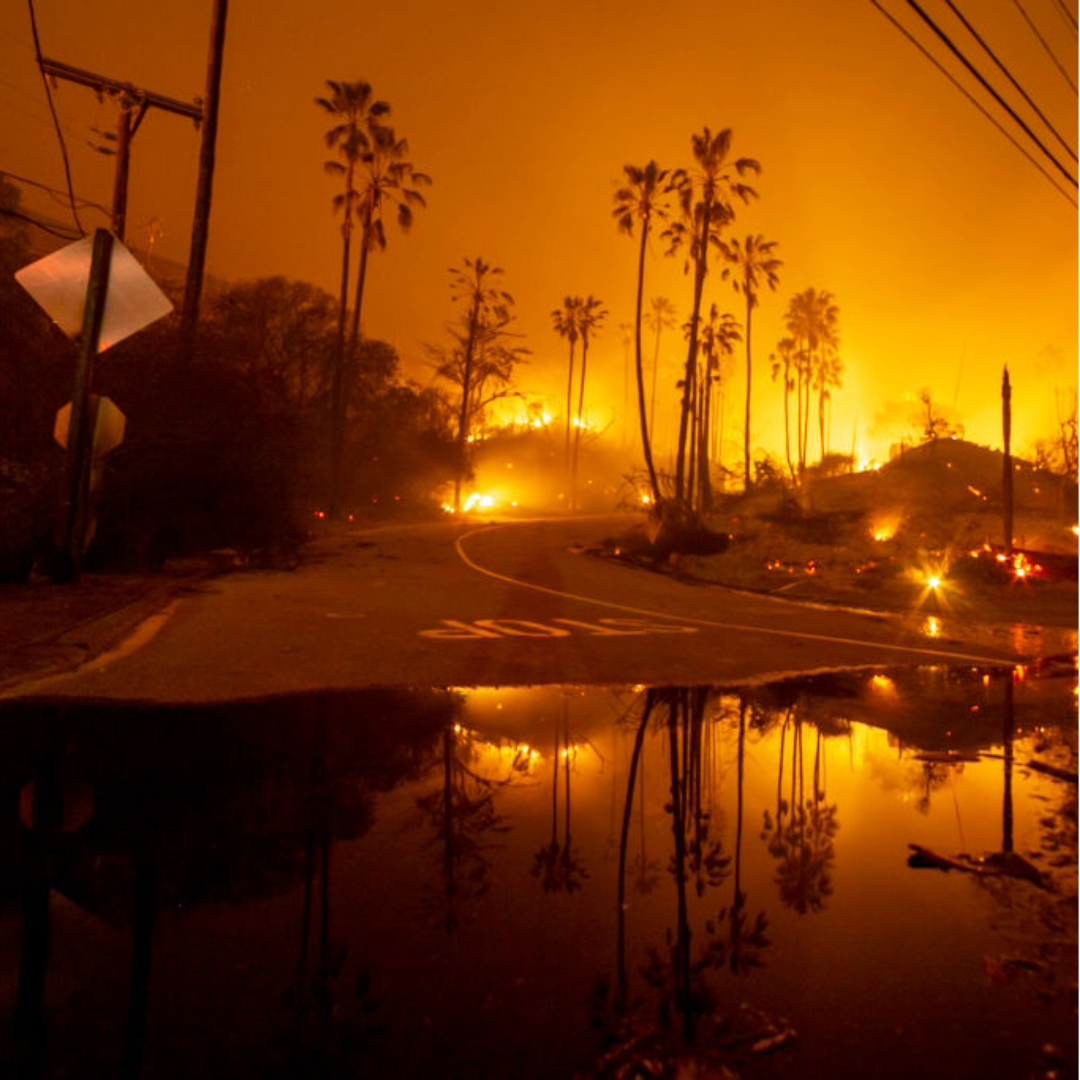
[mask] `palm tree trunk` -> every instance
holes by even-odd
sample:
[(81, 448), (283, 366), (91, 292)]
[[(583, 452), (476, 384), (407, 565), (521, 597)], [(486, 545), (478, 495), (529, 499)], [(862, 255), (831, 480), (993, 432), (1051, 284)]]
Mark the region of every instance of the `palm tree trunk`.
[(565, 472), (569, 476), (571, 469), (571, 438), (572, 416), (572, 393), (575, 362), (574, 357), (576, 343), (572, 338), (570, 342), (569, 364), (567, 386), (566, 426), (565, 441)]
[(635, 328), (635, 356), (639, 413), (643, 452), (651, 486), (654, 504), (658, 509), (662, 501), (651, 448), (645, 398), (641, 334), (645, 261), (648, 233), (648, 224), (646, 220), (642, 225), (639, 252)]
[(785, 359), (783, 378), (784, 378), (784, 419), (785, 441), (785, 457), (792, 480), (797, 477), (791, 455), (790, 434), (790, 382), (789, 361)]
[(581, 433), (583, 420), (583, 407), (586, 381), (588, 341), (587, 336), (583, 336), (583, 349), (580, 376), (580, 384), (573, 446), (570, 491), (571, 509), (578, 509), (577, 486)]
[(354, 303), (352, 312), (349, 343), (347, 372), (349, 376), (345, 389), (345, 397), (347, 398), (349, 387), (355, 379), (358, 365), (362, 302), (365, 288), (370, 236), (370, 210), (364, 222), (361, 237), (361, 247)]
[(826, 389), (823, 382), (819, 389), (818, 408), (819, 443), (820, 443), (821, 460), (823, 463), (826, 453), (825, 422), (825, 413)]
[(659, 361), (659, 351), (662, 328), (660, 322), (662, 315), (658, 312), (658, 323), (656, 331), (654, 350), (654, 360), (652, 369), (651, 394), (649, 413), (649, 422), (650, 428), (655, 434), (655, 408)]
[(340, 475), (343, 440), (342, 390), (345, 359), (345, 330), (347, 313), (349, 274), (351, 255), (351, 223), (347, 219), (343, 224), (343, 249), (338, 324), (335, 346), (331, 391), (330, 474), (330, 489), (329, 512), (332, 519), (337, 518), (340, 512)]
[(682, 501), (685, 494), (685, 477), (686, 447), (693, 379), (696, 366), (699, 341), (699, 321), (704, 282), (707, 270), (707, 250), (712, 201), (707, 199), (703, 205), (702, 222), (702, 232), (695, 261), (695, 277), (690, 339), (684, 377), (684, 382), (680, 413), (675, 482), (677, 500)]
[(802, 408), (804, 364), (801, 359), (801, 349), (796, 355), (796, 384), (795, 388), (797, 412), (796, 439), (796, 458), (798, 466), (798, 478), (801, 479), (804, 465), (802, 454)]
[(753, 296), (748, 282), (744, 282), (744, 292), (746, 303), (746, 389), (744, 431), (744, 486), (746, 491), (750, 491), (752, 484), (750, 442), (751, 444), (751, 383), (752, 378), (751, 343), (751, 316), (753, 304)]
[(711, 481), (711, 470), (712, 414), (711, 401), (713, 394), (712, 357), (706, 359), (704, 386), (700, 393), (701, 403), (700, 444), (699, 454), (702, 464), (700, 473), (702, 481), (700, 503), (703, 514), (711, 512), (713, 504), (713, 493)]

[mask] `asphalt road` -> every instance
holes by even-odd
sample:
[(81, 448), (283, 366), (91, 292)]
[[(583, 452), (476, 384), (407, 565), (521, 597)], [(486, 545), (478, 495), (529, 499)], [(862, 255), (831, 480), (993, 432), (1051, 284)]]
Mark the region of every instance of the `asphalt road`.
[(6, 695), (82, 697), (169, 702), (209, 702), (324, 689), (388, 685), (429, 687), (559, 684), (598, 685), (672, 685), (727, 684), (793, 672), (847, 666), (997, 662), (1030, 659), (1044, 647), (1037, 635), (951, 624), (918, 611), (906, 618), (801, 605), (712, 586), (696, 585), (594, 556), (589, 550), (602, 538), (625, 529), (627, 520), (597, 518), (480, 525), (451, 524), (398, 526), (323, 537), (296, 571), (244, 572), (202, 581), (150, 616), (124, 644), (71, 672), (24, 684)]

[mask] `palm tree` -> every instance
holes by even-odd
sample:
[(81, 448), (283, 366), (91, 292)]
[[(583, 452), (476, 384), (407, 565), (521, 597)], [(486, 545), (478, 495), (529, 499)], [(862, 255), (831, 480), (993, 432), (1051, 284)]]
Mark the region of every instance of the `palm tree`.
[(460, 511), (461, 483), (467, 462), (467, 456), (473, 371), (479, 346), (485, 333), (510, 321), (510, 307), (513, 303), (513, 297), (500, 287), (503, 269), (489, 265), (481, 258), (472, 259), (466, 258), (461, 268), (451, 268), (451, 292), (453, 301), (464, 300), (467, 305), (466, 323), (467, 327), (463, 350), (462, 378), (462, 395), (457, 436), (458, 470), (455, 480), (454, 511)]
[(329, 96), (315, 98), (316, 104), (333, 117), (336, 123), (324, 134), (326, 145), (336, 150), (341, 160), (326, 161), (324, 168), (328, 174), (344, 178), (343, 191), (333, 197), (333, 209), (343, 211), (341, 231), (343, 244), (337, 337), (334, 360), (331, 393), (331, 447), (330, 510), (332, 518), (339, 513), (341, 458), (344, 432), (343, 381), (345, 358), (345, 334), (353, 220), (359, 195), (355, 187), (355, 173), (363, 154), (371, 146), (371, 132), (379, 118), (389, 113), (390, 107), (386, 102), (373, 100), (372, 86), (364, 80), (352, 83), (327, 80)]
[(555, 331), (569, 341), (569, 361), (568, 368), (565, 442), (565, 469), (569, 476), (571, 461), (571, 435), (572, 395), (576, 344), (580, 335), (580, 318), (583, 301), (581, 297), (568, 295), (564, 299), (562, 307), (552, 311), (551, 316)]
[(799, 406), (799, 472), (801, 477), (806, 465), (811, 388), (815, 386), (819, 389), (819, 413), (824, 414), (824, 394), (830, 386), (840, 384), (831, 380), (840, 378), (838, 372), (834, 377), (826, 372), (830, 350), (834, 350), (838, 342), (838, 322), (839, 310), (831, 293), (811, 287), (792, 297), (785, 315), (786, 327), (796, 342)]
[(672, 251), (684, 246), (688, 247), (688, 264), (694, 267), (694, 282), (689, 344), (683, 384), (676, 465), (676, 499), (683, 500), (684, 490), (688, 420), (694, 396), (702, 297), (710, 247), (719, 243), (719, 230), (734, 220), (733, 197), (747, 203), (757, 192), (742, 182), (742, 176), (760, 174), (761, 165), (751, 157), (728, 161), (732, 137), (731, 129), (724, 129), (714, 134), (707, 127), (690, 138), (695, 165), (691, 171), (677, 170), (673, 177), (673, 184), (678, 194), (682, 217), (668, 232)]
[(671, 300), (659, 294), (649, 301), (649, 311), (645, 316), (645, 324), (655, 332), (654, 354), (649, 413), (649, 425), (655, 437), (655, 411), (657, 378), (659, 366), (660, 343), (663, 330), (674, 328), (677, 324), (675, 307)]
[(630, 411), (629, 402), (629, 377), (631, 368), (630, 363), (631, 349), (634, 341), (633, 326), (627, 322), (621, 322), (618, 327), (621, 342), (624, 352), (624, 364), (622, 424), (621, 425), (623, 450), (629, 445), (629, 433), (627, 428), (626, 419)]
[(701, 348), (705, 356), (701, 397), (702, 403), (699, 433), (699, 474), (700, 500), (703, 510), (707, 512), (711, 509), (712, 491), (709, 465), (712, 458), (720, 462), (720, 440), (712, 437), (714, 427), (712, 402), (715, 388), (722, 386), (721, 358), (732, 354), (736, 342), (742, 340), (741, 328), (731, 313), (720, 314), (714, 302), (710, 308), (709, 317), (701, 329)]
[(789, 402), (790, 395), (795, 386), (792, 370), (795, 364), (796, 341), (788, 336), (777, 343), (777, 352), (770, 357), (772, 377), (774, 381), (781, 375), (783, 380), (784, 398), (785, 457), (792, 480), (796, 480), (796, 472), (791, 456)]
[(601, 301), (590, 294), (581, 304), (579, 310), (579, 324), (582, 343), (582, 358), (571, 474), (570, 499), (571, 507), (576, 508), (577, 498), (576, 485), (581, 433), (583, 425), (583, 414), (587, 369), (587, 360), (590, 336), (598, 330), (608, 313)]
[(832, 390), (842, 385), (843, 362), (839, 356), (836, 347), (838, 342), (835, 334), (831, 340), (827, 340), (818, 354), (818, 360), (813, 373), (814, 387), (818, 392), (818, 420), (821, 458), (823, 461), (828, 452), (828, 443), (826, 431), (826, 404), (831, 401)]
[(670, 190), (669, 172), (651, 160), (644, 166), (623, 165), (625, 185), (615, 192), (613, 213), (619, 230), (633, 236), (635, 225), (640, 224), (635, 317), (635, 363), (637, 382), (639, 416), (643, 450), (654, 504), (658, 509), (661, 504), (661, 494), (652, 455), (645, 401), (641, 335), (645, 261), (649, 232), (654, 220), (663, 221), (667, 216), (666, 197)]
[(766, 241), (763, 236), (748, 234), (743, 244), (735, 237), (728, 243), (720, 243), (726, 260), (733, 265), (732, 279), (735, 290), (743, 295), (745, 302), (746, 385), (744, 429), (744, 473), (746, 491), (752, 486), (751, 462), (751, 397), (752, 375), (751, 326), (752, 311), (758, 305), (758, 297), (763, 284), (775, 291), (782, 262), (773, 255), (776, 245), (775, 241)]
[(362, 303), (366, 277), (368, 253), (373, 250), (385, 250), (387, 242), (383, 219), (383, 207), (388, 203), (395, 207), (398, 226), (407, 233), (413, 221), (413, 208), (426, 206), (425, 200), (418, 188), (431, 185), (431, 177), (416, 170), (406, 158), (408, 151), (407, 139), (397, 139), (392, 128), (380, 125), (372, 128), (367, 149), (362, 153), (360, 164), (364, 179), (355, 207), (361, 230), (361, 250), (351, 325), (349, 349), (350, 360), (355, 363), (358, 353)]

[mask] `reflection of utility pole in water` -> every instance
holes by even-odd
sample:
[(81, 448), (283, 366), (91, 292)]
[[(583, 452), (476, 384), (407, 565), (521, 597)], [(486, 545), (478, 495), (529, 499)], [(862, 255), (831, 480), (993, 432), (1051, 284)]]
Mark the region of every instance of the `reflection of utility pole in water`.
[(28, 1079), (45, 1075), (46, 1028), (43, 1005), (50, 939), (49, 900), (50, 886), (50, 867), (56, 842), (61, 832), (63, 798), (62, 772), (66, 735), (65, 727), (53, 718), (45, 721), (42, 737), (43, 746), (34, 782), (33, 813), (28, 862), (22, 897), (23, 939), (14, 1025), (16, 1038), (22, 1045), (22, 1075)]
[(1012, 792), (1013, 746), (1015, 731), (1014, 706), (1014, 672), (1010, 670), (1005, 673), (1004, 683), (1003, 732), (1004, 775), (1003, 780), (1003, 814), (1002, 825), (1003, 831), (1002, 852), (1010, 855), (1013, 851), (1013, 815)]

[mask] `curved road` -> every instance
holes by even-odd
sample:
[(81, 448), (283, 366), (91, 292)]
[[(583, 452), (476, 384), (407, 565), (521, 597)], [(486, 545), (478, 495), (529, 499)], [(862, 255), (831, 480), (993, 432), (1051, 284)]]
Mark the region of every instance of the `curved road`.
[(554, 684), (609, 685), (640, 684), (668, 685), (721, 684), (831, 667), (933, 663), (1008, 663), (1020, 658), (1007, 634), (965, 632), (965, 642), (945, 622), (932, 637), (927, 619), (906, 619), (802, 605), (715, 587), (685, 583), (589, 555), (591, 545), (626, 528), (625, 517), (493, 524), (476, 528), (450, 524), (392, 527), (321, 539), (306, 564), (294, 572), (245, 572), (210, 581), (148, 620), (125, 646), (70, 673), (23, 686), (16, 693), (172, 702), (225, 700), (322, 689), (390, 685), (432, 687)]

